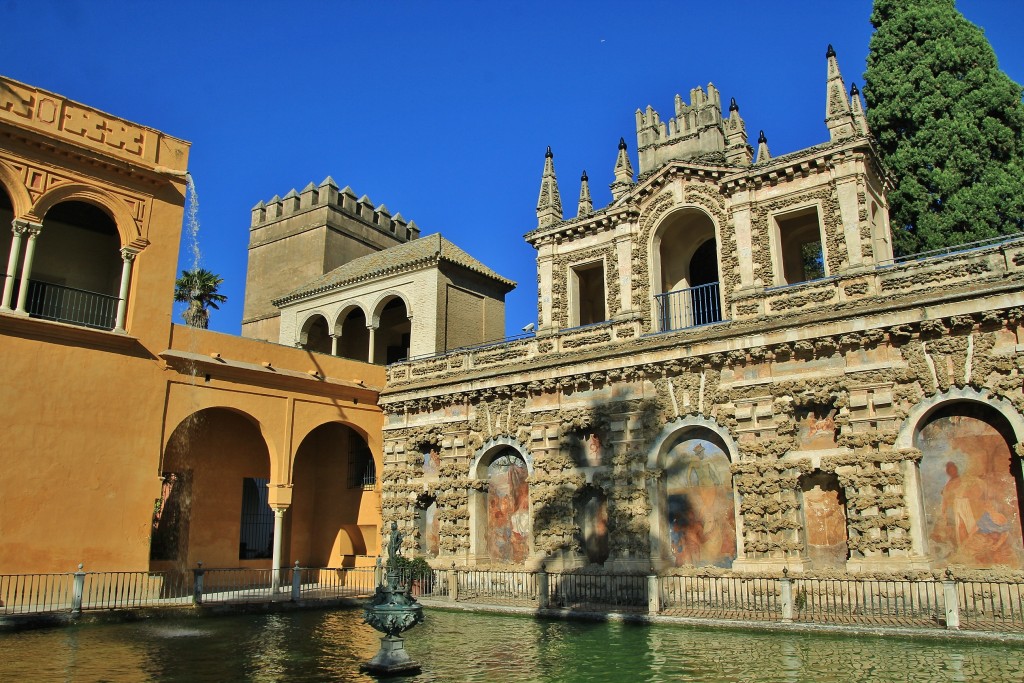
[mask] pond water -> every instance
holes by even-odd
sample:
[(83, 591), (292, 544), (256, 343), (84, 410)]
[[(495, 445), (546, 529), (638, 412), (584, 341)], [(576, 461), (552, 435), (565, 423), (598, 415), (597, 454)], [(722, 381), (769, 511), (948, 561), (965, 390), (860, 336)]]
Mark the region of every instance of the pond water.
[[(1024, 681), (1024, 646), (1007, 644), (802, 634), (699, 630), (688, 627), (537, 620), (523, 616), (489, 615), (428, 610), (426, 623), (408, 633), (407, 650), (424, 667), (421, 675), (393, 680), (414, 682), (505, 681), (581, 682), (586, 681), (707, 681), (860, 683), (938, 681), (985, 681), (991, 683)], [(379, 646), (378, 634), (361, 623), (361, 611), (346, 610), (166, 620), (59, 628), (0, 635), (0, 681), (64, 682), (186, 682), (374, 681), (358, 672), (358, 664), (369, 659)]]

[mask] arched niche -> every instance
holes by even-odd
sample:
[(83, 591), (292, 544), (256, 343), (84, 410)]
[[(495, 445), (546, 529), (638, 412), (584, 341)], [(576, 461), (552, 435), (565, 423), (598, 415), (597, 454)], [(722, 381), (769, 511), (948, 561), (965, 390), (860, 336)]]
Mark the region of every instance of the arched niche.
[(923, 411), (912, 427), (913, 446), (922, 452), (915, 473), (919, 501), (920, 529), (925, 550), (937, 566), (956, 565), (978, 568), (1010, 567), (1024, 569), (1024, 532), (1022, 528), (1024, 491), (1020, 459), (1014, 452), (1020, 438), (1019, 415), (1014, 411), (1008, 415), (998, 401), (983, 401), (948, 396)]
[(573, 499), (574, 524), (578, 528), (580, 551), (590, 564), (603, 565), (609, 557), (608, 510), (607, 494), (600, 488), (593, 485), (586, 485), (577, 492)]
[(803, 513), (803, 540), (805, 555), (812, 569), (845, 569), (849, 557), (846, 498), (845, 491), (835, 473), (816, 470), (800, 477), (801, 505)]
[(340, 335), (338, 341), (337, 356), (366, 362), (369, 358), (369, 347), (370, 335), (367, 325), (367, 317), (363, 309), (358, 306), (352, 306), (342, 311), (336, 326)]
[(470, 497), (471, 524), (474, 532), (471, 538), (471, 551), (478, 560), (502, 564), (523, 564), (532, 555), (532, 512), (529, 493), (529, 482), (533, 469), (531, 460), (519, 444), (505, 437), (490, 442), (480, 449), (471, 466), (471, 476), (476, 483)]
[(689, 418), (672, 425), (663, 431), (649, 457), (649, 468), (661, 470), (661, 477), (652, 484), (651, 498), (655, 503), (652, 510), (651, 529), (652, 558), (673, 566), (714, 566), (728, 568), (739, 555), (738, 497), (735, 493), (730, 466), (735, 456), (735, 446), (725, 429), (704, 418)]
[(409, 358), (411, 343), (411, 312), (405, 299), (397, 294), (391, 294), (381, 299), (374, 307), (373, 322), (375, 328), (373, 358), (376, 363), (390, 364)]

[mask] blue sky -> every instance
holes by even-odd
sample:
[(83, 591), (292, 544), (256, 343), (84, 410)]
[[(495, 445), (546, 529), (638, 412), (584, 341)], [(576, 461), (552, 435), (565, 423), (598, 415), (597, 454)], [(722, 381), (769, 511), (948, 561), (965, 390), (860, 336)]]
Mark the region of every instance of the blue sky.
[[(847, 83), (862, 83), (870, 34), (870, 0), (822, 0), (703, 2), (339, 2), (47, 0), (0, 0), (0, 73), (192, 142), (190, 168), (198, 187), (202, 266), (223, 275), (228, 303), (212, 315), (211, 328), (236, 334), (240, 329), (251, 209), (257, 202), (330, 177), (415, 222), (425, 234), (439, 232), (520, 286), (507, 297), (507, 329), (511, 334), (536, 317), (535, 252), (521, 237), (536, 226), (535, 208), (546, 145), (552, 146), (566, 217), (575, 215), (581, 170), (588, 172), (595, 206), (607, 205), (618, 139), (625, 137), (636, 167), (634, 111), (650, 104), (667, 119), (675, 95), (714, 81), (726, 103), (735, 96), (752, 142), (763, 128), (774, 156), (825, 141), (825, 49), (832, 42)], [(1024, 82), (1024, 3), (1017, 0), (959, 0), (959, 10), (984, 29), (1004, 70), (1018, 83)]]

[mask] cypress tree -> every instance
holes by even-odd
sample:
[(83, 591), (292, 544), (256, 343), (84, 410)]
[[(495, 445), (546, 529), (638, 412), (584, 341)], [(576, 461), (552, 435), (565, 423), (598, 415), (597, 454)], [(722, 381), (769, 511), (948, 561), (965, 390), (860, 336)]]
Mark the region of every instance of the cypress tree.
[(867, 120), (881, 147), (883, 161), (892, 173), (897, 187), (889, 194), (891, 223), (897, 252), (904, 254), (970, 242), (1024, 230), (1024, 110), (1021, 87), (998, 68), (996, 57), (982, 30), (957, 11), (953, 0), (875, 0), (870, 22), (876, 30), (871, 39), (866, 76)]

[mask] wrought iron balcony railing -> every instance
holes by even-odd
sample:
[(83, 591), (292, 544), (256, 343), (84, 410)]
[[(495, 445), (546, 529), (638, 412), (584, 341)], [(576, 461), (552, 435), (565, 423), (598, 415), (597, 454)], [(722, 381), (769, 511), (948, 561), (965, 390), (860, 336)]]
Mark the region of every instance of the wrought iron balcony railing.
[[(32, 317), (98, 329), (111, 330), (115, 325), (119, 297), (35, 280), (29, 280), (26, 302), (26, 311)], [(20, 281), (16, 281), (15, 286), (14, 301), (16, 299)]]
[(655, 295), (655, 305), (658, 312), (658, 329), (662, 332), (689, 328), (723, 321), (719, 283), (715, 282), (699, 286)]

